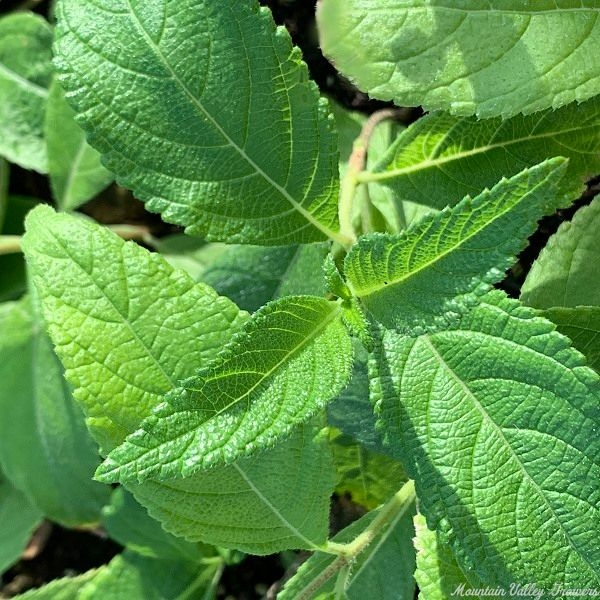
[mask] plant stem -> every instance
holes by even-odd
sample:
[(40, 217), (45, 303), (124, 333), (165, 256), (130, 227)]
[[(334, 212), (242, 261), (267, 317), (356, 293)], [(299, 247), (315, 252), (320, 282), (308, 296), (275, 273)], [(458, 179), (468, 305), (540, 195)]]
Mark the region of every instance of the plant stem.
[(0, 235), (0, 255), (13, 254), (21, 252), (21, 236), (9, 235)]
[(352, 214), (353, 202), (357, 186), (361, 183), (360, 174), (365, 170), (368, 146), (371, 138), (377, 125), (385, 120), (395, 118), (401, 113), (395, 109), (386, 109), (373, 113), (363, 125), (360, 135), (354, 141), (346, 172), (341, 182), (339, 209), (340, 234), (356, 242), (356, 236), (352, 224)]
[(331, 563), (297, 595), (296, 600), (307, 600), (330, 579), (341, 572), (341, 580), (339, 577), (336, 584), (336, 593), (341, 582), (346, 583), (349, 573), (349, 567), (359, 554), (365, 550), (368, 546), (388, 525), (395, 517), (399, 517), (408, 509), (415, 497), (414, 481), (409, 480), (382, 508), (366, 529), (351, 542), (344, 544), (329, 542), (319, 551), (331, 554), (336, 554), (337, 558)]

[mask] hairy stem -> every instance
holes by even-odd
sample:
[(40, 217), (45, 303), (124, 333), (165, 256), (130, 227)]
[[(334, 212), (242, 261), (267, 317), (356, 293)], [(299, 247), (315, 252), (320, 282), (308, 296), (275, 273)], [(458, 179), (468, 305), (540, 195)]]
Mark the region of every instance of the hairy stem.
[(352, 224), (352, 211), (354, 198), (357, 187), (360, 183), (360, 175), (365, 169), (367, 154), (369, 143), (377, 125), (385, 120), (398, 117), (401, 113), (395, 109), (386, 109), (373, 113), (365, 123), (358, 138), (354, 141), (346, 172), (341, 182), (339, 209), (340, 233), (355, 242), (356, 236)]

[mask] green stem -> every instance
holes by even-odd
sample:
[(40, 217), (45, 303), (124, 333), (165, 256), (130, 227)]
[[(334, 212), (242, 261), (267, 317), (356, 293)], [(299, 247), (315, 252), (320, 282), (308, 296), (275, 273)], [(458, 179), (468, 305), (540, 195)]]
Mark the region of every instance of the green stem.
[(319, 551), (331, 554), (336, 554), (337, 558), (331, 563), (297, 595), (296, 600), (308, 600), (329, 580), (337, 574), (340, 573), (336, 583), (336, 593), (340, 584), (346, 585), (350, 566), (359, 554), (365, 550), (368, 546), (396, 517), (400, 517), (409, 507), (415, 498), (414, 482), (410, 479), (382, 508), (366, 529), (351, 542), (344, 544), (329, 542)]
[(0, 235), (0, 255), (13, 254), (21, 252), (21, 236), (7, 235)]
[(9, 173), (9, 165), (7, 161), (0, 156), (0, 233), (2, 232), (6, 214), (8, 199)]
[(394, 109), (386, 109), (373, 113), (365, 123), (358, 138), (354, 141), (352, 152), (349, 159), (347, 169), (341, 183), (339, 208), (340, 234), (356, 242), (356, 237), (352, 222), (352, 211), (356, 189), (361, 182), (360, 177), (365, 168), (369, 142), (377, 125), (384, 120), (398, 117), (399, 112)]

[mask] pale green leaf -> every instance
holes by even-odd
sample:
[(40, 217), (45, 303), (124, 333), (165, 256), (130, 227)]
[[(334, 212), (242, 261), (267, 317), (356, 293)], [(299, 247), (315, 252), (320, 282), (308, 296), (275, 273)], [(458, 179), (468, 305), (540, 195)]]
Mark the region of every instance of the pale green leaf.
[(254, 0), (180, 1), (155, 0), (151, 3), (123, 0), (106, 3), (60, 0), (57, 9), (57, 64), (62, 75), (60, 79), (79, 115), (80, 123), (90, 132), (89, 142), (103, 154), (105, 165), (153, 211), (159, 211), (167, 221), (186, 226), (187, 233), (204, 235), (207, 239), (275, 245), (339, 239), (337, 220), (337, 164), (336, 137), (325, 99), (320, 101), (316, 86), (308, 80), (307, 70), (285, 29), (275, 27), (271, 15)]
[(345, 273), (352, 291), (375, 317), (387, 326), (405, 330), (439, 326), (470, 305), (500, 279), (536, 228), (538, 219), (557, 208), (555, 190), (566, 169), (565, 159), (555, 158), (522, 172), (508, 180), (503, 180), (490, 190), (486, 190), (473, 199), (467, 197), (454, 207), (433, 215), (428, 215), (397, 236), (374, 234), (362, 237), (345, 259)]
[(55, 580), (39, 588), (14, 596), (20, 600), (78, 600), (81, 589), (95, 577), (100, 571), (100, 569), (92, 569), (80, 575), (72, 577), (66, 577)]
[(208, 286), (196, 283), (184, 272), (174, 270), (157, 254), (152, 254), (131, 242), (125, 242), (104, 228), (70, 215), (54, 213), (49, 207), (39, 207), (29, 215), (23, 244), (28, 263), (39, 291), (50, 333), (58, 355), (66, 368), (66, 377), (75, 387), (75, 396), (86, 412), (90, 429), (105, 452), (118, 445), (161, 400), (163, 395), (175, 386), (178, 379), (188, 376), (197, 368), (208, 363), (217, 351), (240, 326), (245, 317), (231, 301), (218, 295)]
[(0, 410), (0, 459), (6, 475), (45, 516), (66, 526), (72, 526), (95, 522), (99, 519), (101, 507), (109, 500), (110, 488), (93, 481), (92, 477), (99, 460), (98, 451), (86, 428), (82, 411), (74, 401), (69, 387), (64, 380), (63, 369), (54, 352), (36, 303), (28, 299), (6, 306), (10, 308), (0, 314)]
[(110, 503), (102, 510), (102, 524), (110, 538), (116, 541), (128, 549), (144, 556), (172, 560), (184, 560), (198, 563), (204, 555), (200, 546), (169, 534), (163, 529), (158, 521), (148, 516), (147, 511), (124, 488), (120, 487), (113, 491)]
[(73, 210), (92, 198), (112, 181), (113, 175), (101, 165), (99, 153), (87, 144), (84, 132), (75, 121), (75, 113), (66, 102), (63, 90), (55, 80), (50, 88), (44, 128), (47, 148), (49, 177), (54, 197), (61, 210)]
[(382, 331), (382, 343), (373, 360), (372, 392), (389, 442), (397, 445), (409, 476), (414, 478), (421, 509), (430, 527), (439, 531), (443, 541), (449, 543), (462, 568), (471, 570), (489, 585), (509, 586), (513, 582), (531, 582), (550, 590), (556, 583), (568, 588), (600, 585), (600, 490), (597, 483), (600, 477), (600, 381), (578, 353), (570, 348), (567, 339), (555, 332), (552, 324), (499, 292), (492, 292), (448, 330), (406, 338), (392, 331)]
[(419, 600), (450, 600), (462, 595), (477, 598), (483, 598), (487, 594), (478, 594), (473, 589), (485, 589), (483, 584), (478, 583), (476, 588), (467, 579), (457, 562), (449, 547), (441, 541), (436, 533), (427, 528), (426, 520), (420, 513), (414, 516), (415, 533), (414, 544), (417, 552), (415, 576), (416, 582), (419, 587)]
[[(367, 599), (388, 600), (413, 600), (415, 586), (413, 576), (415, 561), (415, 554), (412, 542), (414, 531), (412, 521), (416, 505), (411, 501), (403, 510), (399, 511), (388, 525), (380, 530), (366, 549), (362, 551), (352, 563), (351, 568), (344, 572), (344, 563), (331, 554), (317, 552), (301, 565), (296, 574), (286, 583), (284, 588), (277, 596), (278, 600), (321, 600), (340, 597), (333, 594), (337, 582), (348, 600), (363, 600)], [(333, 537), (335, 543), (350, 543), (369, 526), (380, 511), (376, 510), (368, 513)], [(340, 582), (336, 581), (339, 576), (345, 579)]]
[(382, 504), (398, 490), (408, 479), (400, 463), (390, 457), (370, 451), (348, 436), (338, 431), (333, 431), (331, 435), (331, 443), (337, 476), (337, 481), (335, 491), (339, 494), (349, 494), (353, 502), (361, 505), (370, 510), (376, 508)]
[(243, 309), (253, 312), (271, 300), (285, 296), (308, 294), (325, 296), (325, 284), (322, 272), (322, 264), (327, 253), (326, 245), (310, 245), (267, 248), (251, 246), (232, 246), (214, 260), (202, 274), (201, 279), (213, 287), (219, 293), (228, 297)]
[(273, 301), (254, 314), (242, 331), (223, 350), (214, 362), (183, 382), (165, 397), (164, 401), (121, 446), (111, 452), (95, 474), (100, 481), (142, 481), (152, 478), (169, 479), (188, 476), (202, 469), (230, 464), (240, 458), (269, 447), (288, 434), (298, 425), (314, 415), (342, 390), (349, 380), (353, 354), (351, 340), (341, 320), (340, 304), (310, 296), (296, 296)]
[(48, 170), (45, 144), (43, 138), (43, 128), (45, 108), (53, 71), (51, 50), (53, 38), (52, 29), (43, 18), (28, 12), (20, 12), (0, 18), (0, 155), (23, 167), (44, 173)]
[(552, 156), (562, 156), (570, 158), (566, 174), (559, 186), (559, 193), (564, 195), (566, 202), (573, 200), (581, 193), (585, 180), (600, 173), (600, 98), (596, 98), (579, 105), (571, 104), (555, 111), (548, 110), (528, 116), (516, 116), (505, 121), (500, 118), (480, 120), (473, 117), (459, 118), (443, 113), (430, 114), (415, 122), (399, 136), (371, 173), (364, 174), (366, 180), (383, 184), (394, 192), (396, 203), (403, 205), (410, 201), (425, 207), (440, 209), (456, 203), (467, 194), (476, 194), (486, 187), (490, 187), (503, 177), (509, 177)]
[(579, 306), (577, 307), (560, 307), (550, 308), (542, 311), (543, 316), (547, 318), (557, 325), (558, 330), (572, 340), (574, 347), (585, 355), (589, 365), (600, 373), (600, 306)]
[(4, 475), (0, 471), (0, 574), (17, 561), (28, 542), (33, 531), (41, 521), (42, 515), (35, 507), (30, 504), (26, 497), (5, 479)]
[(600, 246), (598, 242), (598, 233), (600, 229), (600, 197), (596, 197), (590, 205), (579, 210), (575, 215), (572, 221), (561, 224), (556, 234), (552, 236), (531, 269), (522, 287), (521, 299), (524, 303), (536, 308), (565, 307), (573, 307), (583, 305), (600, 306), (600, 279), (598, 275), (598, 266), (600, 262)]
[(596, 50), (600, 41), (600, 25), (597, 20), (600, 4), (597, 0), (540, 0), (525, 2), (501, 0), (465, 0), (459, 3), (441, 0), (322, 0), (318, 14), (321, 42), (324, 51), (335, 63), (338, 69), (372, 97), (392, 101), (401, 106), (422, 106), (427, 110), (442, 109), (458, 115), (499, 116), (508, 117), (518, 113), (530, 113), (552, 107), (557, 108), (574, 101), (580, 102), (600, 93), (600, 59)]
[(313, 549), (326, 541), (328, 531), (330, 496), (334, 488), (333, 465), (326, 436), (319, 434), (319, 427), (301, 424), (291, 437), (267, 451), (225, 467), (197, 473), (191, 477), (160, 482), (149, 480), (140, 485), (133, 484), (129, 486), (139, 501), (147, 507), (151, 515), (160, 521), (165, 529), (178, 536), (259, 555), (269, 554), (291, 548)]

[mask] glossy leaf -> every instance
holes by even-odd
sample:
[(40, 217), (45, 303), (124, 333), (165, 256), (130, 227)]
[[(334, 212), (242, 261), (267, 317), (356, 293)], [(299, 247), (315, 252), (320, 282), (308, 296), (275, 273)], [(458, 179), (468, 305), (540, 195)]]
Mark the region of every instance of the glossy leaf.
[[(334, 555), (317, 552), (302, 564), (294, 576), (286, 583), (284, 589), (276, 596), (280, 600), (318, 600), (340, 597), (334, 594), (334, 590), (343, 590), (346, 600), (363, 600), (367, 598), (392, 598), (399, 600), (412, 600), (414, 596), (414, 583), (413, 574), (415, 562), (415, 556), (412, 540), (414, 533), (412, 521), (416, 506), (412, 501), (403, 511), (399, 511), (389, 525), (377, 534), (369, 545), (352, 563), (352, 569), (344, 569), (343, 563)], [(376, 510), (368, 513), (333, 537), (335, 543), (349, 543), (365, 530), (378, 514)]]
[(224, 0), (217, 2), (186, 0), (176, 3), (160, 0), (147, 4), (118, 0), (109, 6), (99, 2), (81, 3), (77, 0), (60, 0), (57, 10), (58, 22), (56, 52), (61, 81), (77, 111), (80, 123), (90, 132), (90, 143), (103, 154), (105, 165), (153, 211), (159, 211), (167, 221), (185, 226), (188, 233), (202, 235), (212, 240), (275, 245), (310, 242), (339, 237), (337, 233), (337, 171), (336, 138), (325, 100), (320, 100), (315, 85), (308, 80), (307, 69), (284, 28), (276, 28), (268, 11), (252, 0)]
[(406, 331), (439, 326), (477, 301), (477, 297), (489, 290), (492, 284), (499, 281), (536, 228), (538, 219), (557, 208), (555, 195), (556, 187), (567, 167), (563, 158), (551, 159), (508, 180), (504, 180), (472, 199), (467, 197), (454, 207), (435, 215), (428, 215), (399, 235), (375, 234), (361, 238), (345, 260), (345, 273), (352, 291), (375, 317), (387, 326)]
[(43, 173), (47, 172), (47, 160), (43, 132), (44, 116), (49, 87), (53, 74), (51, 49), (53, 37), (52, 29), (43, 18), (28, 12), (19, 12), (0, 18), (0, 155), (27, 169), (33, 169)]
[(72, 216), (54, 213), (49, 207), (40, 207), (31, 213), (27, 221), (28, 232), (24, 240), (24, 250), (42, 302), (47, 323), (58, 355), (66, 368), (66, 377), (75, 387), (75, 396), (86, 412), (91, 432), (106, 452), (121, 442), (162, 399), (163, 394), (174, 387), (177, 381), (212, 359), (216, 350), (239, 328), (245, 317), (232, 302), (219, 296), (208, 286), (196, 283), (185, 273), (173, 270), (158, 254), (152, 254), (131, 242), (127, 243), (102, 227)]
[(213, 363), (186, 380), (166, 396), (164, 401), (120, 447), (112, 451), (95, 475), (101, 481), (142, 481), (152, 478), (168, 479), (189, 476), (200, 470), (229, 464), (256, 451), (270, 447), (319, 411), (344, 388), (349, 379), (353, 356), (351, 340), (340, 318), (341, 305), (308, 295), (284, 298), (266, 305), (252, 317), (240, 334), (227, 345)]
[(87, 144), (84, 132), (75, 121), (75, 113), (66, 102), (63, 91), (58, 83), (54, 81), (49, 93), (44, 130), (47, 147), (49, 176), (54, 198), (62, 210), (73, 210), (92, 198), (112, 181), (113, 175), (101, 165), (99, 153)]
[(0, 377), (0, 409), (3, 416), (0, 420), (0, 459), (6, 475), (45, 516), (66, 526), (73, 526), (97, 522), (101, 508), (108, 501), (110, 489), (93, 481), (92, 477), (99, 460), (97, 448), (86, 428), (82, 411), (74, 401), (69, 387), (64, 380), (63, 368), (53, 351), (52, 343), (45, 332), (45, 324), (39, 313), (40, 308), (28, 298), (20, 302), (2, 305), (4, 310), (0, 312)]
[(488, 585), (509, 587), (512, 582), (532, 582), (548, 590), (558, 583), (566, 587), (598, 587), (600, 568), (599, 528), (600, 494), (596, 482), (600, 476), (600, 443), (597, 434), (600, 418), (600, 382), (597, 374), (586, 366), (582, 356), (569, 347), (568, 340), (555, 332), (552, 324), (499, 292), (494, 292), (447, 330), (408, 338), (391, 331), (382, 332), (382, 343), (373, 360), (372, 392), (389, 442), (397, 445), (409, 476), (414, 478), (420, 505), (430, 527), (439, 531), (442, 541), (450, 544), (462, 568), (472, 571)]
[(598, 244), (598, 232), (600, 228), (600, 198), (596, 197), (590, 205), (579, 210), (571, 222), (565, 222), (559, 228), (556, 234), (552, 236), (531, 269), (522, 287), (521, 299), (524, 303), (537, 308), (564, 307), (573, 307), (583, 305), (600, 306), (600, 281), (598, 277), (598, 264), (600, 264), (600, 248)]
[(509, 177), (552, 156), (563, 156), (569, 159), (566, 173), (558, 188), (566, 203), (577, 198), (583, 189), (585, 181), (600, 172), (600, 98), (594, 98), (580, 105), (570, 104), (558, 110), (548, 110), (527, 116), (519, 115), (507, 120), (499, 118), (479, 120), (473, 117), (460, 118), (439, 112), (421, 118), (400, 134), (370, 174), (365, 174), (372, 187), (376, 183), (384, 185), (394, 193), (396, 205), (410, 201), (438, 210), (454, 204), (468, 194), (476, 194), (486, 187), (490, 187), (503, 177)]
[(290, 438), (278, 444), (272, 449), (225, 467), (197, 473), (191, 477), (161, 482), (150, 480), (140, 484), (129, 484), (130, 489), (153, 517), (160, 521), (167, 531), (193, 541), (201, 541), (254, 554), (263, 555), (293, 548), (315, 549), (327, 540), (330, 498), (334, 485), (334, 473), (330, 450), (325, 436), (313, 425), (301, 425)]
[(34, 506), (30, 504), (26, 497), (11, 484), (0, 471), (0, 574), (18, 560), (26, 546), (33, 531), (42, 520), (42, 515)]
[(596, 0), (538, 0), (534, 2), (465, 0), (459, 4), (436, 0), (322, 0), (318, 14), (322, 48), (341, 71), (372, 97), (384, 100), (393, 100), (399, 106), (422, 106), (427, 110), (444, 110), (459, 115), (474, 115), (480, 117), (509, 116), (563, 106), (574, 101), (580, 102), (600, 93), (600, 61), (595, 50), (600, 40), (600, 25), (596, 21), (599, 5)]

